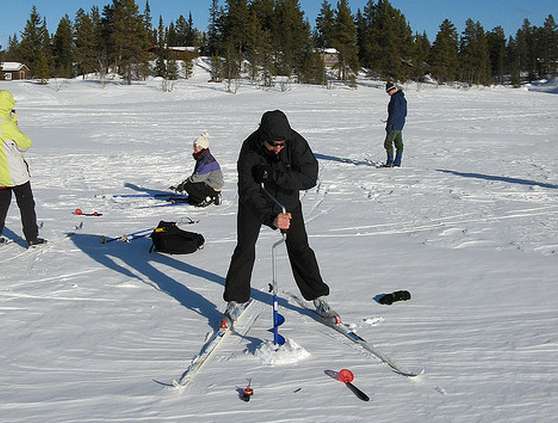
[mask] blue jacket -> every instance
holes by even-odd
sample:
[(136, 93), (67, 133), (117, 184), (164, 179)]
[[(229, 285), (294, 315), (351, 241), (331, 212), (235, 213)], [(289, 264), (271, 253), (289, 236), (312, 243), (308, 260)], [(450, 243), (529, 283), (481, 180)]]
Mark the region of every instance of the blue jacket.
[(407, 102), (404, 95), (403, 91), (400, 90), (391, 96), (390, 101), (388, 105), (388, 118), (386, 126), (386, 131), (389, 132), (395, 130), (401, 131), (405, 124), (405, 120), (407, 113)]

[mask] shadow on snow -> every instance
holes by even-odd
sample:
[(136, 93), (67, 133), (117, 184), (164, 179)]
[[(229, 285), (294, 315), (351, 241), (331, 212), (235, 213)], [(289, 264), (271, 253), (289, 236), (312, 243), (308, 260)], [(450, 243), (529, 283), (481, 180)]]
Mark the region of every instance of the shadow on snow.
[[(75, 233), (70, 238), (75, 245), (86, 254), (100, 264), (106, 267), (147, 285), (172, 297), (182, 305), (207, 319), (209, 324), (214, 330), (218, 329), (222, 315), (217, 306), (190, 288), (186, 284), (188, 275), (204, 279), (210, 282), (220, 285), (224, 288), (225, 280), (223, 276), (163, 254), (149, 252), (150, 240), (142, 239), (129, 243), (116, 242), (108, 244), (101, 244), (102, 236), (91, 234)], [(163, 265), (184, 272), (184, 283), (178, 282), (163, 271), (156, 268), (155, 264)], [(254, 300), (272, 305), (272, 295), (259, 289), (251, 288), (251, 296)], [(289, 304), (287, 300), (280, 298), (279, 302), (280, 306), (297, 312), (301, 314), (310, 315), (307, 311), (295, 305)]]
[(314, 155), (318, 160), (322, 160), (339, 162), (349, 164), (356, 165), (375, 166), (370, 161), (362, 160), (357, 160), (344, 158), (334, 157), (336, 156), (327, 155), (319, 153), (314, 153)]
[(544, 183), (526, 179), (507, 177), (474, 173), (459, 172), (457, 171), (441, 169), (436, 169), (436, 171), (440, 172), (468, 178), (473, 178), (486, 180), (493, 181), (497, 181), (515, 184), (525, 185), (532, 186), (538, 186), (544, 188), (554, 189), (558, 189), (558, 185), (554, 184)]

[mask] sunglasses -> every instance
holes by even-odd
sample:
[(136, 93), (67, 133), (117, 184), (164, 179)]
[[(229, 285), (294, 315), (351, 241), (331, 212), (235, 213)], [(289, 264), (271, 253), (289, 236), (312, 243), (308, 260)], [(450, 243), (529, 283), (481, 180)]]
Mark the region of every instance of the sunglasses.
[(281, 147), (285, 146), (286, 142), (285, 140), (269, 140), (265, 142), (272, 147)]

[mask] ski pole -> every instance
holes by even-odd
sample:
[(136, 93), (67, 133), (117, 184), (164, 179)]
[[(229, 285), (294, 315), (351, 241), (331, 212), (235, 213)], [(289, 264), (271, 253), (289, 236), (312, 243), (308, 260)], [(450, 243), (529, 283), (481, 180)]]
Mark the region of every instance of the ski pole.
[[(285, 338), (279, 334), (278, 327), (284, 323), (285, 319), (279, 312), (278, 305), (278, 286), (277, 281), (276, 258), (275, 251), (278, 246), (286, 241), (286, 233), (281, 229), (281, 239), (276, 242), (272, 245), (272, 284), (269, 286), (272, 293), (273, 315), (273, 339), (274, 345), (283, 345), (285, 342)], [(281, 208), (283, 214), (286, 214), (286, 208), (273, 196), (267, 191), (262, 182), (262, 189), (273, 202)]]
[(149, 228), (141, 230), (132, 233), (123, 235), (116, 237), (111, 238), (107, 238), (103, 236), (101, 239), (101, 244), (105, 244), (116, 241), (121, 241), (128, 242), (134, 239), (148, 236), (153, 229), (154, 228)]
[[(153, 226), (152, 228), (148, 228), (140, 230), (127, 234), (115, 237), (108, 237), (103, 236), (101, 239), (101, 243), (104, 244), (116, 241), (122, 241), (127, 242), (131, 241), (135, 239), (142, 238), (149, 236), (154, 229)], [(188, 216), (185, 217), (180, 219), (179, 218), (178, 223), (185, 224), (195, 224), (199, 223), (199, 220), (194, 220)]]

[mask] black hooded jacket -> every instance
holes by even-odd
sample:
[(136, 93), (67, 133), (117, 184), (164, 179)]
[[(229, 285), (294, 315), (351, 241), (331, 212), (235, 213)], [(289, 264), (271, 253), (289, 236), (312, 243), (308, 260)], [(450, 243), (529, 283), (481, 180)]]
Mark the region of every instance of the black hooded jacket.
[[(273, 220), (281, 211), (275, 203), (262, 191), (261, 186), (254, 178), (254, 169), (260, 166), (271, 166), (270, 176), (264, 187), (282, 204), (286, 207), (287, 211), (295, 209), (300, 206), (299, 199), (299, 191), (310, 189), (316, 185), (318, 176), (318, 163), (307, 142), (300, 134), (291, 128), (285, 114), (278, 110), (263, 113), (259, 128), (248, 137), (244, 142), (237, 162), (239, 198), (241, 205), (250, 207), (253, 212), (259, 217), (260, 222), (274, 229)], [(277, 155), (269, 152), (264, 145), (265, 140), (286, 139), (285, 148)]]

